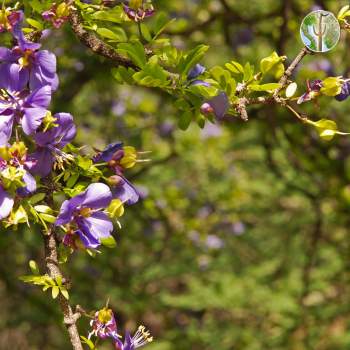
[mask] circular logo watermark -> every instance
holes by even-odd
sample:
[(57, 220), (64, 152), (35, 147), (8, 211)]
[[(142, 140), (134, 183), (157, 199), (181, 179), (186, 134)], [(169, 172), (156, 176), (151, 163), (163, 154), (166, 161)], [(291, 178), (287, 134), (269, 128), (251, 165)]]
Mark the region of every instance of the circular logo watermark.
[(325, 11), (321, 10), (317, 10), (310, 13), (305, 17), (302, 23), (300, 28), (300, 32), (301, 38), (305, 46), (310, 50), (316, 52), (325, 52), (329, 51), (334, 48), (337, 44), (339, 40), (340, 36), (340, 26), (338, 21), (332, 12)]

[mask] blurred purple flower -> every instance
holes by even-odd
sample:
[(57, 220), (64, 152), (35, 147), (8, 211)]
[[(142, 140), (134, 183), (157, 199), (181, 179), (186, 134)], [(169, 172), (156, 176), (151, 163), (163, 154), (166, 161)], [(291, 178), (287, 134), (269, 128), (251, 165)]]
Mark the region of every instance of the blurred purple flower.
[(206, 68), (200, 64), (196, 64), (189, 72), (187, 78), (187, 80), (192, 80), (196, 78), (200, 75), (204, 73), (206, 70)]
[(201, 107), (201, 113), (205, 115), (214, 114), (217, 119), (220, 120), (225, 116), (228, 111), (230, 107), (230, 105), (228, 97), (226, 93), (225, 92), (221, 92), (220, 94), (214, 97), (208, 101), (204, 103)]
[(215, 235), (208, 235), (206, 239), (206, 243), (205, 243), (208, 248), (213, 249), (222, 249), (224, 246), (225, 245), (223, 240), (219, 237)]
[(300, 96), (297, 102), (297, 104), (301, 104), (303, 103), (311, 100), (317, 96), (323, 85), (323, 84), (322, 80), (315, 80), (310, 82), (308, 79), (307, 84), (307, 92)]
[(346, 100), (349, 97), (350, 93), (350, 80), (346, 81), (345, 81), (342, 86), (341, 93), (336, 96), (335, 97), (336, 100), (341, 102), (342, 101)]

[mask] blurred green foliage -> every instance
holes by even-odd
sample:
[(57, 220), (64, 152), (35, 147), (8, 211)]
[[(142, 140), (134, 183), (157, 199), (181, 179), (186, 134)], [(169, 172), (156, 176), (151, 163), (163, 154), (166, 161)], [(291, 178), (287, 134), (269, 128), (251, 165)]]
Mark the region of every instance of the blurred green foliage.
[[(195, 350), (266, 349), (280, 350), (291, 349), (344, 350), (350, 348), (350, 233), (350, 141), (348, 137), (337, 137), (329, 142), (322, 141), (314, 129), (299, 123), (287, 110), (272, 106), (257, 106), (249, 109), (250, 122), (244, 123), (235, 118), (222, 124), (207, 124), (203, 131), (193, 124), (185, 133), (177, 128), (179, 113), (168, 96), (156, 90), (119, 85), (112, 75), (110, 63), (92, 54), (77, 42), (67, 25), (61, 30), (52, 32), (43, 45), (58, 54), (61, 88), (55, 96), (53, 111), (72, 112), (79, 127), (77, 145), (100, 148), (113, 141), (120, 140), (143, 151), (151, 151), (152, 162), (138, 165), (129, 178), (139, 186), (144, 198), (138, 205), (129, 208), (122, 220), (122, 229), (116, 231), (117, 247), (93, 258), (81, 253), (74, 254), (65, 274), (72, 280), (71, 301), (89, 310), (102, 308), (108, 296), (122, 328), (135, 330), (139, 322), (145, 324), (156, 338), (148, 350), (191, 349)], [(292, 59), (300, 49), (299, 26), (304, 16), (317, 5), (336, 13), (347, 1), (271, 0), (231, 1), (208, 0), (196, 1), (183, 0), (173, 1), (158, 0), (153, 5), (178, 19), (166, 30), (177, 47), (190, 49), (201, 43), (211, 46), (202, 63), (209, 67), (233, 60), (259, 65), (260, 59), (275, 51)], [(43, 250), (40, 234), (33, 228), (20, 232), (3, 231), (0, 237), (1, 262), (0, 267), (0, 349), (69, 349), (59, 313), (55, 303), (38, 289), (21, 283), (17, 277), (28, 273), (27, 262), (31, 259), (42, 262)], [(336, 49), (328, 54), (308, 56), (297, 70), (298, 95), (306, 90), (305, 80), (340, 75), (348, 76), (350, 65), (348, 57), (350, 36), (343, 35)], [(313, 120), (332, 119), (345, 131), (350, 130), (348, 114), (349, 100), (341, 103), (323, 96), (317, 104), (307, 103), (301, 107)], [(88, 319), (79, 323), (82, 334), (87, 335)], [(99, 350), (110, 349), (112, 345), (105, 343)]]

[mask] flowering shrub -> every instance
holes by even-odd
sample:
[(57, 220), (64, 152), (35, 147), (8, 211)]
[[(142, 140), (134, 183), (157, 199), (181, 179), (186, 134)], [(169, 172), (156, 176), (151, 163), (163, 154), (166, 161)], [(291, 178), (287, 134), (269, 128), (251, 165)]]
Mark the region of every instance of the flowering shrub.
[[(291, 76), (304, 57), (311, 53), (304, 47), (289, 66), (284, 66), (287, 58), (274, 52), (260, 61), (260, 66), (232, 61), (208, 69), (199, 63), (209, 48), (202, 44), (188, 51), (182, 51), (160, 36), (173, 21), (158, 13), (150, 1), (137, 0), (115, 4), (111, 1), (83, 1), (75, 0), (43, 4), (34, 1), (30, 3), (36, 18), (26, 18), (30, 28), (24, 28), (24, 12), (16, 8), (2, 8), (0, 15), (0, 31), (9, 33), (12, 37), (13, 47), (0, 47), (0, 218), (6, 228), (21, 225), (40, 227), (45, 245), (47, 274), (41, 274), (35, 262), (29, 262), (33, 274), (21, 277), (24, 282), (42, 286), (45, 291), (50, 290), (54, 299), (58, 298), (73, 348), (82, 349), (82, 341), (91, 349), (96, 349), (99, 340), (110, 340), (116, 350), (130, 350), (138, 348), (152, 341), (150, 333), (141, 325), (133, 337), (127, 331), (122, 341), (113, 311), (107, 307), (95, 312), (90, 324), (91, 329), (87, 337), (80, 337), (76, 324), (80, 316), (90, 315), (79, 307), (74, 312), (69, 302), (69, 287), (60, 269), (59, 262), (67, 262), (71, 254), (86, 252), (93, 256), (107, 248), (115, 248), (114, 228), (127, 206), (135, 204), (141, 195), (127, 178), (127, 171), (142, 160), (135, 148), (118, 141), (108, 145), (105, 149), (87, 152), (73, 144), (77, 131), (73, 116), (66, 112), (52, 112), (49, 108), (53, 95), (59, 88), (56, 55), (42, 48), (36, 39), (51, 25), (57, 29), (69, 20), (74, 33), (91, 51), (116, 63), (111, 73), (118, 82), (159, 89), (169, 95), (179, 112), (179, 127), (185, 130), (194, 121), (202, 128), (207, 124), (239, 118), (248, 122), (250, 105), (274, 104), (286, 109), (300, 121), (315, 128), (323, 139), (330, 140), (336, 135), (345, 135), (333, 120), (325, 119), (314, 121), (298, 110), (296, 106), (323, 97), (333, 97), (340, 102), (350, 96), (349, 79), (340, 76), (307, 81), (305, 93), (296, 97), (298, 86)], [(347, 19), (350, 15), (347, 7), (340, 11), (338, 18), (344, 29), (349, 27)], [(148, 19), (155, 19), (149, 26), (143, 23)], [(116, 28), (110, 23), (119, 23)]]

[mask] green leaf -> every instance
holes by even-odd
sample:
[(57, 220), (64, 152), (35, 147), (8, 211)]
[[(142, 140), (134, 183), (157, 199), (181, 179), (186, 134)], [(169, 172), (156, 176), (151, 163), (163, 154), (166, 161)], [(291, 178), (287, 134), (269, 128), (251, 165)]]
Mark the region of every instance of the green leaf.
[(229, 71), (226, 70), (219, 66), (214, 66), (210, 71), (211, 76), (217, 81), (220, 87), (224, 90), (226, 90), (226, 87), (228, 83), (231, 79), (231, 75)]
[(43, 31), (43, 27), (42, 23), (41, 23), (36, 20), (29, 18), (27, 18), (26, 21), (27, 23), (36, 29), (41, 31), (42, 29)]
[(146, 24), (142, 23), (140, 25), (142, 35), (144, 39), (148, 42), (149, 42), (153, 39), (152, 38), (150, 31), (147, 26)]
[(181, 116), (178, 122), (178, 125), (181, 130), (187, 130), (192, 120), (193, 116), (191, 111), (185, 111)]
[(117, 6), (107, 11), (98, 11), (93, 14), (91, 18), (102, 21), (106, 21), (116, 23), (121, 23), (125, 22), (129, 20), (121, 6)]
[(133, 75), (135, 74), (135, 70), (131, 69), (133, 68), (128, 68), (120, 66), (120, 67), (112, 69), (112, 74), (117, 81), (122, 84), (125, 83), (129, 85), (133, 85), (134, 83)]
[(196, 95), (198, 95), (203, 97), (206, 99), (210, 99), (208, 98), (215, 97), (218, 93), (218, 89), (215, 87), (211, 85), (210, 86), (198, 85), (192, 85), (187, 89)]
[(117, 244), (113, 236), (110, 236), (106, 238), (102, 238), (101, 241), (102, 245), (108, 248), (115, 248)]
[(256, 84), (249, 85), (249, 89), (253, 91), (266, 91), (270, 92), (275, 90), (281, 87), (281, 84), (277, 83), (267, 83), (269, 84), (264, 84), (260, 85)]
[(51, 223), (55, 223), (56, 219), (56, 217), (48, 214), (46, 214), (42, 213), (38, 215), (45, 221)]
[(244, 73), (244, 69), (242, 65), (240, 63), (233, 61), (229, 62), (231, 63), (226, 63), (225, 65), (227, 69), (229, 69), (232, 73), (237, 74), (242, 74)]
[(69, 300), (69, 294), (67, 290), (68, 289), (62, 288), (60, 290), (62, 295), (63, 295), (66, 300)]
[(323, 85), (320, 91), (323, 94), (327, 96), (335, 96), (339, 94), (340, 94), (342, 87), (342, 83), (339, 77), (329, 77), (324, 80), (323, 81)]
[(158, 63), (158, 56), (152, 56), (149, 60), (149, 62), (145, 65), (141, 71), (134, 74), (133, 77), (136, 82), (141, 85), (152, 87), (164, 87), (170, 84), (170, 80), (168, 79), (169, 75), (167, 71), (162, 68)]
[(98, 28), (96, 31), (99, 35), (105, 38), (110, 39), (117, 41), (121, 38), (120, 37), (112, 31), (110, 29), (104, 28)]
[(51, 208), (45, 205), (37, 205), (33, 207), (37, 212), (41, 213), (50, 214), (54, 211)]
[(53, 286), (52, 289), (52, 298), (55, 299), (56, 299), (59, 294), (60, 290), (58, 286)]
[(243, 80), (247, 82), (251, 80), (253, 78), (254, 70), (254, 66), (253, 66), (248, 62), (247, 62), (244, 67)]
[(34, 275), (39, 275), (40, 273), (39, 269), (36, 262), (34, 260), (30, 260), (29, 262), (29, 266), (31, 270)]
[(198, 45), (197, 47), (188, 52), (186, 56), (182, 57), (179, 64), (178, 68), (183, 77), (186, 77), (192, 67), (200, 61), (203, 57), (206, 52), (209, 48), (209, 46), (205, 45)]
[(46, 196), (45, 193), (38, 193), (36, 194), (31, 197), (30, 196), (29, 203), (33, 205), (43, 200), (45, 197)]
[(264, 75), (270, 72), (270, 73), (275, 75), (277, 79), (278, 78), (283, 75), (284, 71), (284, 66), (282, 62), (283, 62), (285, 58), (284, 56), (280, 56), (275, 52), (273, 52), (270, 56), (263, 58), (260, 62), (260, 69), (261, 71)]
[(342, 7), (337, 16), (338, 20), (343, 20), (348, 16), (350, 16), (350, 10), (349, 12), (350, 6), (350, 5), (345, 5), (347, 6)]
[(122, 54), (127, 55), (138, 67), (142, 68), (146, 65), (147, 61), (146, 52), (145, 54), (144, 46), (138, 41), (134, 41), (130, 43), (121, 43), (118, 47), (117, 51)]
[(75, 185), (78, 180), (80, 175), (79, 173), (74, 173), (76, 174), (72, 174), (68, 179), (66, 183), (67, 187), (71, 188)]
[(175, 21), (175, 19), (173, 19), (169, 20), (168, 15), (164, 12), (160, 12), (157, 16), (155, 22), (155, 23), (152, 29), (154, 33), (153, 41), (154, 40), (165, 30), (165, 29), (168, 25)]

